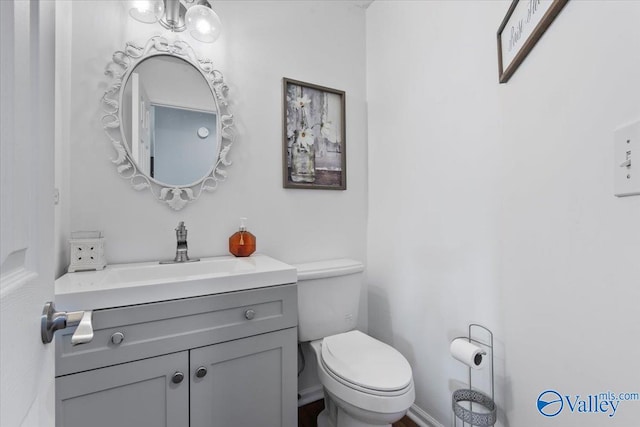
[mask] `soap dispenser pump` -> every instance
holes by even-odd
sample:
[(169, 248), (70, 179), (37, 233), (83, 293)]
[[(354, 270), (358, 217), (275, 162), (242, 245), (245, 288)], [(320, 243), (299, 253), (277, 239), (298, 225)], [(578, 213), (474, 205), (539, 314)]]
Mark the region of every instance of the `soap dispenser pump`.
[(240, 229), (229, 238), (229, 252), (237, 257), (247, 257), (256, 251), (256, 237), (246, 229), (246, 222), (247, 218), (242, 218), (240, 218)]

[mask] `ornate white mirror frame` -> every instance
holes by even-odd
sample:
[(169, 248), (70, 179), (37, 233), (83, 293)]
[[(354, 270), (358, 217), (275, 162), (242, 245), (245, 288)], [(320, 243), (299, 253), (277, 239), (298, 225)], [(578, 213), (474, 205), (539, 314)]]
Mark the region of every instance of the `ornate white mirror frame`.
[[(214, 68), (211, 60), (198, 58), (193, 50), (186, 42), (180, 41), (169, 43), (165, 38), (157, 36), (152, 38), (142, 47), (128, 42), (124, 50), (115, 52), (104, 73), (113, 79), (102, 97), (104, 114), (101, 120), (104, 130), (115, 150), (117, 155), (112, 161), (116, 166), (118, 174), (124, 179), (128, 179), (135, 190), (149, 189), (155, 198), (165, 203), (175, 210), (180, 210), (189, 203), (196, 201), (204, 191), (214, 191), (220, 182), (226, 180), (227, 174), (225, 167), (231, 165), (227, 155), (235, 139), (233, 115), (229, 112), (227, 99), (228, 87), (224, 81), (222, 73)], [(217, 108), (219, 134), (218, 139), (218, 155), (210, 171), (203, 177), (189, 185), (171, 185), (157, 181), (142, 171), (134, 160), (127, 146), (121, 125), (122, 121), (121, 112), (124, 89), (129, 76), (135, 67), (144, 60), (157, 55), (170, 55), (181, 59), (193, 66), (203, 75), (212, 92)]]

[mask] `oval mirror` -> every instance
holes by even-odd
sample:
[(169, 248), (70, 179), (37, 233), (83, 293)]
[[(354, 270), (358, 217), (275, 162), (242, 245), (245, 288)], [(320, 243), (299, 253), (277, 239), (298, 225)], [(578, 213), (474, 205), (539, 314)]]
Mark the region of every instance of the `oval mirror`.
[[(233, 141), (233, 117), (227, 112), (226, 87), (219, 71), (213, 69), (211, 61), (197, 59), (191, 47), (184, 42), (169, 43), (161, 37), (154, 37), (143, 47), (136, 47), (130, 43), (125, 50), (116, 52), (106, 72), (114, 77), (114, 81), (103, 97), (106, 114), (102, 120), (104, 127), (118, 153), (118, 158), (114, 160), (122, 177), (130, 179), (135, 189), (149, 188), (156, 197), (176, 210), (198, 198), (203, 191), (216, 189), (218, 181), (226, 179), (226, 171), (221, 167), (229, 165), (226, 155)], [(114, 133), (119, 130), (120, 138)]]
[[(217, 107), (213, 93), (203, 75), (192, 65), (183, 59), (168, 55), (158, 55), (146, 59), (137, 64), (127, 79), (123, 94), (121, 113), (121, 129), (127, 150), (139, 169), (161, 184), (169, 186), (183, 186), (190, 185), (202, 179), (211, 172), (218, 155)], [(206, 137), (200, 137), (206, 132)]]

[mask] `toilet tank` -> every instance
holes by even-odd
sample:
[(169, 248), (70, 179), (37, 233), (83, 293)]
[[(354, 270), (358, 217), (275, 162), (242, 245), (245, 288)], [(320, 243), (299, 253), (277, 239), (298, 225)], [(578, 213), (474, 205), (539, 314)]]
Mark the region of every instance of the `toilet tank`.
[(298, 337), (300, 342), (312, 341), (354, 329), (357, 323), (360, 294), (362, 284), (364, 265), (360, 262), (349, 259), (337, 259), (295, 265), (298, 272)]

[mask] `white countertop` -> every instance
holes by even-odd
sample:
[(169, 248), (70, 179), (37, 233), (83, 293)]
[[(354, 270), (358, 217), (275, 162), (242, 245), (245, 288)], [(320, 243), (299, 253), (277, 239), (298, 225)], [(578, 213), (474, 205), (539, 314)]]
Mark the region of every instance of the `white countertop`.
[(192, 297), (251, 289), (297, 282), (296, 268), (265, 255), (255, 254), (249, 257), (239, 258), (231, 256), (204, 258), (197, 262), (170, 264), (160, 264), (154, 262), (108, 265), (104, 270), (68, 273), (55, 281), (55, 297), (56, 309), (60, 311), (92, 310)]

